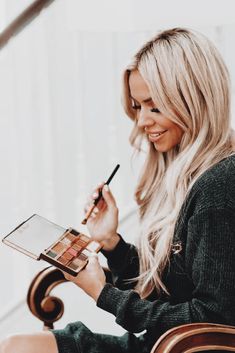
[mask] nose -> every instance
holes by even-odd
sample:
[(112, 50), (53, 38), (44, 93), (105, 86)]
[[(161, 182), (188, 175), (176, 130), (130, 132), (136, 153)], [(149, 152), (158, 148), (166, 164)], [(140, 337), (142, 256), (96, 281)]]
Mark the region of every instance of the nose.
[(142, 128), (153, 125), (154, 124), (154, 120), (153, 119), (150, 115), (151, 114), (149, 110), (141, 107), (141, 111), (140, 109), (139, 114), (137, 124), (139, 128)]

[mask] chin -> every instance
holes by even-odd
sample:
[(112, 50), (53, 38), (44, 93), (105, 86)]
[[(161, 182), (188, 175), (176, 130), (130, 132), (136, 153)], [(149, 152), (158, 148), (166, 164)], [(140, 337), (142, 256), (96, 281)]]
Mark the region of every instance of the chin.
[(159, 151), (157, 152), (163, 152), (161, 153), (166, 152), (167, 152), (173, 147), (161, 146), (160, 146), (156, 143), (154, 143), (154, 146), (155, 150)]
[(173, 149), (176, 145), (168, 146), (164, 145), (166, 146), (161, 145), (163, 146), (158, 145), (160, 144), (154, 143), (154, 147), (156, 151), (157, 150), (159, 152), (163, 152), (161, 153), (167, 152)]

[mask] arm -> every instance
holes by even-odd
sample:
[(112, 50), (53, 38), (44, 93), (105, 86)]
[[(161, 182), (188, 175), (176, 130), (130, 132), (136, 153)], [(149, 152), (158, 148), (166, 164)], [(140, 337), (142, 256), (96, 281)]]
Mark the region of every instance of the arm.
[(125, 242), (123, 238), (119, 235), (120, 239), (113, 251), (100, 250), (107, 259), (109, 268), (112, 272), (113, 282), (116, 287), (120, 289), (129, 289), (134, 288), (136, 282), (132, 282), (128, 283), (125, 280), (138, 276), (139, 272), (139, 261), (137, 249), (136, 250), (135, 246)]
[(130, 332), (140, 332), (146, 329), (155, 332), (157, 331), (162, 333), (175, 326), (187, 323), (196, 322), (217, 322), (235, 325), (234, 311), (235, 305), (235, 291), (234, 287), (235, 273), (235, 243), (234, 239), (235, 219), (234, 215), (235, 210), (219, 209), (210, 209), (190, 218), (188, 225), (188, 240), (189, 248), (186, 250), (188, 258), (192, 263), (191, 269), (187, 268), (194, 284), (194, 289), (191, 300), (186, 302), (180, 303), (174, 305), (169, 301), (156, 300), (152, 302), (140, 298), (138, 294), (132, 290), (122, 291), (106, 283), (97, 300), (97, 306), (111, 313), (116, 316), (116, 322)]

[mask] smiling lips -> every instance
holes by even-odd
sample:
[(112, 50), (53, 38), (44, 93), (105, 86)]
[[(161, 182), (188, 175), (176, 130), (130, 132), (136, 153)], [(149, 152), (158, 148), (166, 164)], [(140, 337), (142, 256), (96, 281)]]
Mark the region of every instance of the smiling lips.
[(160, 138), (160, 136), (162, 136), (167, 130), (164, 131), (152, 132), (151, 134), (150, 132), (146, 134), (148, 135), (150, 141), (153, 142), (154, 142)]

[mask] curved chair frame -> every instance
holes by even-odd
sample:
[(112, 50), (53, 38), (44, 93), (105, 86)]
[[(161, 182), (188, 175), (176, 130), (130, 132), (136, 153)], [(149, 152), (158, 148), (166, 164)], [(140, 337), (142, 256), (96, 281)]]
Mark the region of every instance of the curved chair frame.
[(44, 329), (52, 329), (54, 322), (58, 321), (63, 315), (64, 311), (64, 305), (61, 299), (50, 295), (51, 291), (57, 286), (62, 283), (67, 281), (64, 276), (62, 272), (58, 269), (54, 268), (51, 266), (44, 269), (38, 273), (32, 281), (28, 291), (27, 298), (27, 303), (29, 308), (33, 315), (43, 322)]
[[(215, 350), (219, 350), (235, 352), (235, 327), (231, 326), (209, 323), (195, 323), (178, 326), (168, 331), (160, 337), (153, 347), (150, 353), (189, 353), (198, 352), (204, 350), (208, 351)], [(45, 330), (53, 328), (53, 324), (61, 318), (64, 312), (64, 305), (61, 299), (50, 295), (51, 291), (57, 286), (67, 281), (60, 270), (50, 266), (39, 272), (33, 280), (28, 290), (27, 301), (29, 308), (33, 315), (43, 322), (43, 326)], [(104, 268), (107, 282), (112, 283), (112, 279), (111, 272), (106, 268)]]
[(235, 352), (235, 327), (226, 325), (207, 323), (193, 323), (179, 326), (167, 331), (166, 333), (161, 336), (152, 349), (150, 353), (190, 353), (202, 351), (220, 350), (226, 351)]

